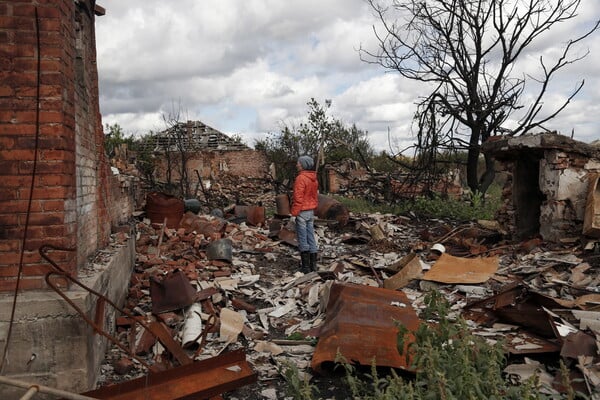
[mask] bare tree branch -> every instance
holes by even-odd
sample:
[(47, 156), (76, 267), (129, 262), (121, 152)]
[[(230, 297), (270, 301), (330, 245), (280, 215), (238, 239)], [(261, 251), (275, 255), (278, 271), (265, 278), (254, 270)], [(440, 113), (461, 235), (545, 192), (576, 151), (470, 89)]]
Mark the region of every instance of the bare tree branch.
[[(538, 79), (517, 74), (515, 64), (543, 35), (556, 26), (576, 18), (582, 0), (367, 0), (381, 27), (372, 26), (379, 45), (375, 52), (361, 47), (359, 51), (362, 60), (399, 73), (402, 77), (431, 85), (429, 93), (418, 101), (414, 122), (417, 126), (415, 150), (419, 162), (436, 162), (436, 151), (451, 150), (467, 150), (467, 183), (474, 193), (484, 189), (493, 173), (493, 162), (486, 159), (486, 169), (492, 168), (481, 175), (478, 170), (481, 143), (502, 130), (502, 125), (518, 110), (525, 112), (510, 134), (519, 135), (527, 133), (556, 117), (582, 88), (582, 80), (568, 96), (565, 102), (546, 113), (543, 100), (552, 79), (559, 71), (584, 58), (589, 53), (575, 54), (576, 47), (600, 28), (600, 20), (581, 30), (580, 34), (564, 43), (557, 59), (550, 63), (540, 57), (539, 64), (541, 75)], [(522, 103), (527, 78), (539, 85), (526, 109)]]

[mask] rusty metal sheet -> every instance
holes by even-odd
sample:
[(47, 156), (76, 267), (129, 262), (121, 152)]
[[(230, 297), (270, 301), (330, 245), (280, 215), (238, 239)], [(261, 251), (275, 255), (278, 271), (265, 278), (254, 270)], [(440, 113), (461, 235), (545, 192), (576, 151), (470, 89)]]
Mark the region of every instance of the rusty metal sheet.
[(245, 218), (249, 225), (254, 226), (261, 226), (265, 224), (265, 208), (262, 206), (256, 206), (252, 205), (246, 206), (236, 205), (234, 211), (235, 217), (241, 217)]
[(413, 333), (419, 327), (420, 321), (404, 292), (361, 285), (334, 283), (331, 288), (326, 313), (326, 318), (318, 333), (319, 339), (312, 358), (312, 369), (318, 372), (323, 372), (326, 366), (334, 362), (338, 351), (349, 361), (371, 366), (373, 360), (377, 366), (400, 368), (410, 370), (411, 359), (405, 356), (406, 346), (415, 340), (413, 335), (408, 336), (402, 355), (397, 348), (397, 335), (399, 330), (395, 323), (396, 320)]
[(157, 314), (164, 312), (177, 310), (190, 305), (195, 301), (196, 290), (192, 285), (182, 270), (177, 269), (166, 275), (160, 279), (156, 276), (150, 277), (150, 295), (152, 303), (152, 313)]
[(525, 331), (520, 331), (518, 332), (505, 332), (503, 336), (504, 336), (506, 351), (511, 354), (518, 355), (544, 354), (551, 353), (558, 353), (560, 350), (560, 344), (555, 341), (545, 339)]
[(561, 357), (570, 358), (577, 360), (579, 356), (584, 356), (597, 357), (597, 346), (595, 337), (579, 330), (578, 332), (569, 334), (564, 339), (562, 348), (560, 353)]
[(540, 306), (532, 302), (526, 302), (513, 306), (509, 306), (499, 309), (494, 310), (494, 314), (500, 317), (500, 320), (528, 328), (530, 331), (547, 338), (556, 338), (555, 333), (548, 315)]
[(290, 245), (297, 247), (298, 243), (297, 239), (296, 232), (286, 228), (282, 228), (278, 233), (277, 238), (278, 236), (278, 239)]
[(315, 214), (318, 218), (332, 220), (336, 220), (340, 226), (346, 226), (349, 220), (349, 211), (346, 206), (345, 206), (337, 200), (320, 194), (318, 196), (318, 203), (316, 211), (315, 209)]
[(431, 281), (454, 284), (459, 283), (465, 283), (465, 284), (486, 282), (497, 270), (498, 266), (498, 256), (489, 257), (467, 258), (456, 257), (443, 253), (430, 270), (424, 274), (423, 279)]
[(551, 298), (531, 291), (523, 285), (520, 284), (515, 286), (511, 286), (503, 291), (493, 296), (471, 303), (464, 307), (463, 311), (465, 316), (470, 319), (482, 321), (486, 319), (490, 322), (498, 320), (515, 324), (527, 328), (532, 332), (547, 338), (556, 338), (555, 332), (550, 317), (542, 307), (555, 308), (561, 305)]
[(219, 356), (170, 369), (163, 372), (150, 373), (146, 376), (122, 383), (104, 387), (83, 394), (94, 398), (108, 400), (191, 400), (206, 399), (257, 381), (257, 375), (246, 361), (244, 350), (236, 350)]

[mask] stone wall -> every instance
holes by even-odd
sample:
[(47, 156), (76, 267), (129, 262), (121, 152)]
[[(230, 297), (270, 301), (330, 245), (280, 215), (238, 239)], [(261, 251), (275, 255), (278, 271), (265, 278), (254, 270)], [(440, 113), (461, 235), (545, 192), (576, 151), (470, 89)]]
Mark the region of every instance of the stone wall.
[(540, 134), (499, 140), (484, 147), (485, 151), (492, 152), (500, 162), (500, 169), (508, 173), (502, 193), (503, 203), (496, 216), (499, 223), (516, 239), (525, 239), (539, 235), (545, 240), (557, 242), (577, 238), (582, 235), (590, 175), (600, 170), (600, 154), (596, 148), (557, 134)]

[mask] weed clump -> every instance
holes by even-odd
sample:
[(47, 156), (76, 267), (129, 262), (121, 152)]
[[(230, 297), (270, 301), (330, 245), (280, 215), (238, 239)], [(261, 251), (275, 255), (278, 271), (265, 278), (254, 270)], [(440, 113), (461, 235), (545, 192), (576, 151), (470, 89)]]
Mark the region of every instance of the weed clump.
[[(426, 307), (421, 316), (423, 322), (416, 332), (411, 332), (399, 323), (398, 348), (403, 349), (407, 339), (414, 336), (413, 341), (408, 345), (406, 355), (415, 374), (411, 377), (400, 376), (393, 370), (383, 377), (374, 364), (366, 375), (360, 375), (355, 367), (344, 360), (342, 355), (337, 356), (339, 364), (344, 370), (344, 384), (354, 399), (379, 400), (440, 400), (484, 399), (488, 400), (525, 399), (529, 400), (548, 399), (576, 399), (574, 391), (569, 389), (565, 395), (547, 395), (537, 376), (516, 384), (511, 383), (503, 374), (507, 359), (501, 342), (491, 343), (471, 333), (465, 320), (459, 317), (453, 318), (450, 313), (450, 307), (446, 299), (437, 291), (427, 293), (425, 300)], [(288, 369), (284, 375), (287, 382), (293, 386), (293, 398), (305, 400), (318, 398), (315, 387), (297, 377), (298, 369)]]

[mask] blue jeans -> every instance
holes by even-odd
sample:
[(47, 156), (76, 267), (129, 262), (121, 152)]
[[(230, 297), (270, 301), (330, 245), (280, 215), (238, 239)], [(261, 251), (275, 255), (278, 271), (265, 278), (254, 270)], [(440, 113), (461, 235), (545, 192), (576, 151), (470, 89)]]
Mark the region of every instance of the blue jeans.
[(315, 238), (314, 229), (314, 210), (306, 210), (300, 212), (296, 219), (296, 231), (298, 242), (299, 251), (304, 252), (317, 253), (318, 250)]

